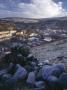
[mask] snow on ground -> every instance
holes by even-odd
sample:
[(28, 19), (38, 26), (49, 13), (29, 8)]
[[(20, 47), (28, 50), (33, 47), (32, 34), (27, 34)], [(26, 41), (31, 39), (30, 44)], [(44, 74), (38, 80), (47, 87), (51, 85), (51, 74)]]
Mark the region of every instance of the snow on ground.
[(52, 63), (60, 63), (60, 62), (65, 64), (67, 67), (67, 39), (63, 39), (65, 40), (62, 40), (50, 43), (46, 44), (36, 47), (32, 48), (31, 51), (36, 58), (41, 62), (45, 60), (49, 60), (51, 64)]

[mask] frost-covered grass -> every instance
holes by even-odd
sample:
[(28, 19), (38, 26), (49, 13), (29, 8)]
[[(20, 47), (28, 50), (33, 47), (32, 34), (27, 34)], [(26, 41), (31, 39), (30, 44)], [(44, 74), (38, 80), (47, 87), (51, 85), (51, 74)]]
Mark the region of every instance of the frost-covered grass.
[[(63, 64), (67, 65), (67, 39), (63, 39), (65, 40), (62, 40), (54, 42), (47, 44), (42, 45), (37, 47), (34, 47), (31, 51), (33, 54), (40, 62), (45, 60), (49, 60), (51, 64), (52, 63), (65, 63)], [(62, 60), (58, 61), (60, 60), (56, 58), (58, 57), (63, 57)]]

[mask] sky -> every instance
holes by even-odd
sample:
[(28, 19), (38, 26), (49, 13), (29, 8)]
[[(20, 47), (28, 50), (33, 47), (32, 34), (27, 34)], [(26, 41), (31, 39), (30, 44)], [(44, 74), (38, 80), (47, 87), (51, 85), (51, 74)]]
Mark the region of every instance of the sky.
[(11, 17), (16, 17), (31, 18), (45, 18), (60, 17), (67, 16), (67, 0), (0, 0), (0, 18)]

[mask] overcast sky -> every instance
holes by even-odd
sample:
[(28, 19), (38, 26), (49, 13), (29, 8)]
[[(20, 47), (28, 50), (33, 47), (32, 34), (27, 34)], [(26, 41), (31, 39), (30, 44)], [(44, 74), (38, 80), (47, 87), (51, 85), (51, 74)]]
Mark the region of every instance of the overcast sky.
[(0, 18), (7, 17), (17, 17), (32, 18), (45, 18), (56, 17), (63, 16), (67, 16), (67, 0), (0, 0)]

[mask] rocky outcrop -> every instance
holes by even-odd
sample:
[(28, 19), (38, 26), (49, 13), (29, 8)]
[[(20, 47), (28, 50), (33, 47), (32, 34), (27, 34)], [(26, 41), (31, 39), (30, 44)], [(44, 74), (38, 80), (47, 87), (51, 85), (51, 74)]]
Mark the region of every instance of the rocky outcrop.
[[(4, 70), (3, 67), (1, 71), (0, 72), (0, 88), (1, 86), (4, 90), (4, 87), (8, 89), (5, 90), (9, 90), (17, 87), (18, 86), (19, 88), (19, 84), (20, 82), (22, 87), (23, 86), (25, 85), (25, 87), (31, 88), (31, 90), (33, 90), (33, 89), (36, 90), (60, 90), (67, 89), (66, 82), (67, 84), (67, 73), (65, 69), (65, 64), (62, 63), (56, 64), (55, 63), (51, 64), (50, 61), (47, 60), (47, 63), (46, 61), (43, 63), (39, 64), (39, 62), (32, 54), (31, 56), (29, 52), (29, 54), (25, 55), (27, 54), (23, 55), (25, 54), (21, 53), (18, 48), (14, 49), (13, 47), (11, 54), (14, 55), (15, 58), (12, 58), (12, 60), (10, 60), (10, 62), (5, 63), (4, 61), (4, 66), (6, 63), (6, 67)], [(21, 59), (22, 63), (21, 65), (20, 61), (21, 60), (16, 58), (18, 58), (17, 55), (18, 57), (20, 52), (21, 56), (22, 58), (22, 56), (25, 57), (25, 59), (23, 58)], [(24, 56), (26, 55), (27, 56), (26, 57)], [(24, 47), (24, 49), (23, 52), (25, 49)], [(8, 53), (7, 56), (9, 55)], [(5, 57), (4, 60), (5, 62)]]

